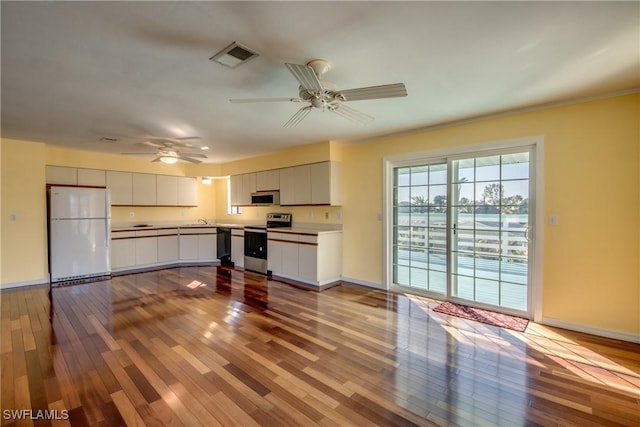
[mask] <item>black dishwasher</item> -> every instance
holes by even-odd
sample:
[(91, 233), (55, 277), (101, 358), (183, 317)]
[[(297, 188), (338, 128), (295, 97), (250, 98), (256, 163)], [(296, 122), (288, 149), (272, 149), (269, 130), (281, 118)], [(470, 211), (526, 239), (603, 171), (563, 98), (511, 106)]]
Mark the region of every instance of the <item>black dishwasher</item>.
[(231, 259), (231, 228), (223, 227), (217, 227), (217, 258), (221, 261), (221, 265), (228, 266), (233, 266)]

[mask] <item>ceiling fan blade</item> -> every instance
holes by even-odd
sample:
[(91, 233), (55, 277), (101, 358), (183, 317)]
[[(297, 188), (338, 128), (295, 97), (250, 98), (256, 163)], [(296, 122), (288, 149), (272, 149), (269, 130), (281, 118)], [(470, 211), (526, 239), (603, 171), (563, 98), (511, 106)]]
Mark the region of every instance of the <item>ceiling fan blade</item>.
[(328, 105), (329, 110), (343, 117), (359, 124), (364, 125), (374, 120), (374, 117), (361, 112), (346, 105), (337, 102)]
[(303, 88), (309, 90), (323, 92), (324, 90), (313, 68), (309, 66), (297, 64), (285, 63), (285, 65), (294, 76), (300, 83)]
[[(149, 146), (156, 148), (173, 148), (177, 147), (182, 148), (194, 148), (193, 144), (185, 142), (181, 139), (161, 138), (153, 138), (145, 141), (140, 144), (144, 145)], [(187, 139), (200, 139), (200, 137), (187, 137)]]
[(150, 152), (146, 153), (142, 152), (131, 152), (129, 153), (120, 153), (120, 155), (140, 155), (144, 156), (155, 155), (158, 153), (156, 152)]
[(232, 103), (250, 103), (271, 102), (282, 102), (286, 101), (291, 102), (302, 102), (303, 100), (299, 98), (287, 98), (281, 97), (279, 98), (257, 98), (235, 99), (228, 100)]
[(394, 84), (366, 87), (337, 91), (337, 97), (341, 98), (345, 101), (350, 101), (374, 99), (398, 97), (402, 97), (407, 96), (406, 86), (402, 83), (396, 83)]
[(200, 160), (194, 159), (193, 158), (181, 155), (179, 155), (176, 157), (180, 160), (198, 164), (198, 163), (202, 163)]
[(207, 156), (203, 154), (199, 153), (184, 152), (180, 152), (177, 154), (190, 157), (201, 158), (207, 158)]
[(193, 140), (197, 140), (202, 139), (201, 137), (197, 136), (191, 136), (187, 137), (171, 138), (165, 138), (171, 141), (176, 141)]
[(313, 108), (312, 106), (306, 106), (297, 111), (297, 112), (282, 126), (286, 128), (291, 128), (296, 126), (310, 113)]

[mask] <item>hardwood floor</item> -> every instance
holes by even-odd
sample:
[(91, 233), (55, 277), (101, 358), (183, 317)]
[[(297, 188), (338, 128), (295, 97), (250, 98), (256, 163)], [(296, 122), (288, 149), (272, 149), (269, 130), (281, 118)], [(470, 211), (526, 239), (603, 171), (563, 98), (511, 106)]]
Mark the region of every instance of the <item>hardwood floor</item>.
[[(344, 284), (319, 293), (296, 288), (258, 275), (214, 267), (187, 267), (116, 277), (105, 281), (53, 289), (52, 321), (46, 287), (1, 292), (1, 389), (2, 425), (147, 426), (203, 426), (422, 425), (484, 425), (497, 426), (544, 425), (640, 425), (640, 346), (532, 324), (523, 334), (432, 312), (436, 302)], [(10, 410), (50, 410), (64, 420), (15, 420)]]

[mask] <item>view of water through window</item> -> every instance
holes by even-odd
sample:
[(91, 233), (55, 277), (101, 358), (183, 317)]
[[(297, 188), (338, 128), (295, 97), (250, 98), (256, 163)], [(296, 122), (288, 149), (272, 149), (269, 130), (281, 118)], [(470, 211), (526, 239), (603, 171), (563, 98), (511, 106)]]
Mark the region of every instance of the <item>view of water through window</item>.
[[(461, 299), (523, 311), (527, 311), (529, 240), (529, 152), (524, 152), (462, 159), (430, 164), (394, 168), (393, 223), (393, 279), (395, 284), (430, 293), (448, 295)], [(448, 275), (451, 285), (448, 290)]]

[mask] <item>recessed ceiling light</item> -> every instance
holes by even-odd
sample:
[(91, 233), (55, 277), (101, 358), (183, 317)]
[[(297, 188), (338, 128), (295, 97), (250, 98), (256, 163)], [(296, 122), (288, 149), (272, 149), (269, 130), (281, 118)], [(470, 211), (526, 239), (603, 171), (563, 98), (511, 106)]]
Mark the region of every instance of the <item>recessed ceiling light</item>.
[(208, 146), (205, 146), (201, 147), (201, 150), (207, 150), (210, 148)]
[(210, 58), (210, 60), (230, 68), (234, 68), (241, 64), (246, 62), (259, 55), (256, 52), (236, 42), (233, 42)]

